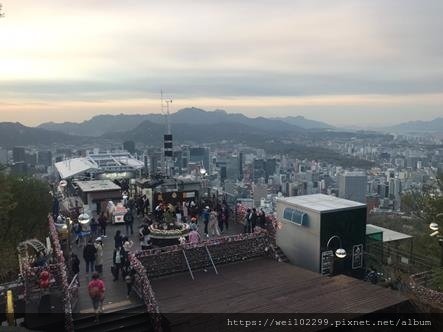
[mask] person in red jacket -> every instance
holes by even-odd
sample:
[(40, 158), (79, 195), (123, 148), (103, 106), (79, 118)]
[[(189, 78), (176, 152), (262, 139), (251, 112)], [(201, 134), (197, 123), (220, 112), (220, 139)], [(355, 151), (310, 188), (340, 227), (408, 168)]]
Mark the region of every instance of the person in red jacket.
[(88, 289), (89, 295), (92, 301), (93, 306), (96, 317), (95, 321), (98, 322), (99, 318), (99, 313), (103, 313), (103, 304), (105, 293), (105, 286), (104, 281), (100, 279), (99, 274), (98, 272), (94, 272), (92, 276), (92, 280), (90, 281), (88, 285)]

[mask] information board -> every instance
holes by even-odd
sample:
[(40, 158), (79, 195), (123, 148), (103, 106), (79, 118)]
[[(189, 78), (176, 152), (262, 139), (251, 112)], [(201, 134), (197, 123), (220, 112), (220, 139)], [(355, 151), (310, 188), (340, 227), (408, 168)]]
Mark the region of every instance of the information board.
[(321, 257), (321, 274), (324, 275), (330, 275), (333, 273), (334, 257), (334, 252), (331, 250), (327, 251), (322, 252)]
[(354, 245), (352, 251), (352, 269), (357, 269), (362, 268), (363, 264), (363, 244), (357, 244), (359, 245)]

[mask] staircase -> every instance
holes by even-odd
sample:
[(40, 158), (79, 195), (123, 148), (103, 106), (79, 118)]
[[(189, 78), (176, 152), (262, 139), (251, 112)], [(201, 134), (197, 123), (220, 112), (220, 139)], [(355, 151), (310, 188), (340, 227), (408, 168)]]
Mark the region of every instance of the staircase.
[(122, 330), (126, 332), (132, 331), (137, 332), (147, 332), (154, 331), (151, 324), (149, 315), (146, 312), (146, 308), (144, 304), (139, 305), (107, 312), (100, 314), (99, 318), (99, 322), (95, 323), (95, 314), (81, 314), (74, 315), (74, 331), (85, 331), (103, 332), (120, 331)]

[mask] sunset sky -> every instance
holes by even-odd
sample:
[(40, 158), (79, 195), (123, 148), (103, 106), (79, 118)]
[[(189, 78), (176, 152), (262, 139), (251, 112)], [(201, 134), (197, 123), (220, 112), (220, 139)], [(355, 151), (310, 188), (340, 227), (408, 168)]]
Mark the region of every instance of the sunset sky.
[(241, 112), (249, 116), (272, 116), (299, 115), (337, 125), (371, 125), (390, 124), (419, 119), (430, 120), (443, 114), (443, 0), (350, 0), (346, 1), (284, 0), (180, 0), (174, 1), (122, 0), (1, 0), (5, 17), (0, 19), (0, 121), (18, 121), (32, 126), (47, 121), (82, 121), (96, 114), (109, 113), (143, 113), (160, 112), (160, 88), (173, 98), (172, 111), (193, 106), (209, 110), (224, 109), (229, 112)]

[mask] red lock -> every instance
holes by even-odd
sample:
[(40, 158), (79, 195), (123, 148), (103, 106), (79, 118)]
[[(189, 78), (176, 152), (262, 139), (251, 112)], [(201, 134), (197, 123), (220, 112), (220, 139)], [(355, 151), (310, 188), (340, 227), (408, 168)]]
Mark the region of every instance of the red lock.
[(49, 288), (50, 275), (48, 271), (42, 271), (39, 276), (39, 284), (40, 288), (45, 289)]

